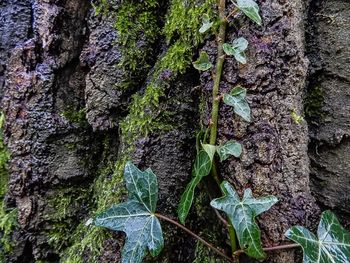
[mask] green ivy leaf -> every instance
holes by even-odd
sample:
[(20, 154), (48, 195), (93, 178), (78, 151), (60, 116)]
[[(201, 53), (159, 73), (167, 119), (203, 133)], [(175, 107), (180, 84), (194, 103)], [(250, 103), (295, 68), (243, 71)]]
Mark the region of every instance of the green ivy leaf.
[(204, 33), (210, 29), (213, 25), (215, 23), (211, 22), (210, 23), (210, 18), (208, 14), (204, 14), (202, 18), (202, 25), (200, 29), (199, 30), (200, 33)]
[(261, 236), (260, 230), (255, 221), (255, 217), (269, 209), (278, 201), (276, 197), (270, 196), (256, 199), (254, 198), (250, 189), (246, 189), (242, 201), (240, 199), (238, 195), (231, 185), (225, 180), (221, 185), (221, 189), (225, 196), (211, 201), (211, 206), (217, 209), (224, 211), (228, 216), (236, 231), (240, 246), (248, 256), (258, 259), (264, 259), (266, 255), (262, 249)]
[(193, 178), (187, 186), (184, 192), (181, 197), (180, 202), (178, 209), (178, 217), (181, 223), (184, 224), (189, 212), (193, 202), (194, 196), (194, 191), (198, 184), (199, 184), (203, 177), (207, 176), (210, 172), (212, 165), (212, 160), (210, 156), (202, 149), (197, 155), (192, 172)]
[(217, 148), (217, 152), (220, 158), (220, 161), (225, 161), (229, 156), (233, 156), (237, 158), (241, 156), (242, 152), (242, 145), (239, 143), (233, 140), (232, 140), (230, 141), (229, 141), (223, 145), (222, 145)]
[(244, 88), (240, 86), (237, 86), (230, 91), (230, 95), (238, 97), (242, 99), (245, 99), (246, 98), (247, 90)]
[(185, 190), (181, 197), (178, 209), (178, 217), (180, 222), (184, 225), (189, 212), (193, 202), (195, 189), (199, 183), (200, 183), (201, 179), (200, 177), (193, 177), (189, 184), (187, 185)]
[(262, 23), (262, 20), (259, 14), (259, 7), (257, 3), (253, 0), (237, 0), (237, 7), (247, 16), (253, 21), (259, 25), (263, 24)]
[(234, 112), (248, 122), (252, 121), (251, 120), (251, 111), (248, 103), (246, 100), (246, 89), (243, 88), (239, 86), (237, 86), (229, 93), (231, 94), (224, 94), (223, 99), (224, 103), (230, 106), (234, 107)]
[(303, 262), (306, 263), (350, 263), (350, 234), (342, 227), (334, 214), (330, 211), (326, 211), (322, 214), (317, 233), (318, 237), (305, 228), (300, 226), (296, 226), (289, 229), (285, 234), (288, 238), (301, 245), (304, 253)]
[(124, 175), (128, 192), (128, 201), (113, 206), (97, 216), (93, 222), (96, 226), (105, 227), (117, 231), (122, 231), (126, 233), (127, 237), (122, 253), (122, 263), (140, 263), (145, 255), (148, 248), (152, 256), (157, 256), (161, 251), (164, 245), (162, 231), (159, 220), (155, 216), (156, 205), (158, 196), (158, 186), (156, 177), (150, 169), (142, 172), (134, 165), (130, 161), (125, 165)]
[(201, 71), (205, 71), (210, 69), (211, 67), (212, 69), (213, 64), (210, 62), (208, 54), (205, 52), (201, 52), (199, 57), (197, 61), (193, 62), (193, 64), (194, 68)]
[(247, 60), (246, 59), (245, 51), (248, 47), (248, 41), (244, 38), (242, 37), (235, 40), (234, 40), (232, 44), (228, 44), (228, 43), (223, 44), (223, 49), (226, 54), (230, 56), (234, 56), (236, 60), (242, 64), (246, 64)]

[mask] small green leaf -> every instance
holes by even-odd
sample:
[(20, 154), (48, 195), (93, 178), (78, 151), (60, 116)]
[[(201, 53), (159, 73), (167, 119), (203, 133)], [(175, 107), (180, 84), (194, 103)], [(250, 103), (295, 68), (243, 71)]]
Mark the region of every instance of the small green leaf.
[(285, 234), (288, 238), (301, 245), (304, 253), (303, 262), (306, 263), (350, 263), (350, 234), (342, 227), (334, 214), (330, 211), (326, 211), (322, 214), (317, 233), (318, 237), (302, 226), (296, 226), (289, 229)]
[(226, 160), (229, 156), (233, 156), (237, 158), (242, 154), (242, 148), (241, 144), (237, 142), (232, 140), (233, 141), (229, 141), (225, 144), (217, 148), (217, 152), (219, 156), (221, 161), (222, 161)]
[(201, 71), (205, 71), (210, 69), (211, 67), (212, 69), (213, 64), (210, 62), (208, 54), (206, 52), (202, 52), (201, 51), (200, 56), (197, 61), (193, 62), (193, 64), (194, 68)]
[(257, 3), (253, 0), (237, 0), (237, 5), (239, 9), (243, 11), (243, 13), (247, 16), (253, 21), (259, 25), (263, 24), (262, 23), (262, 20), (259, 14), (259, 7)]
[(124, 175), (128, 192), (128, 201), (113, 206), (97, 216), (93, 222), (96, 226), (105, 227), (117, 231), (122, 231), (126, 233), (127, 237), (122, 253), (122, 263), (141, 263), (147, 249), (149, 250), (152, 256), (157, 256), (163, 248), (164, 243), (161, 226), (159, 221), (154, 214), (156, 207), (158, 191), (158, 186), (156, 177), (152, 171), (148, 168), (145, 172), (141, 172), (136, 166), (129, 162), (125, 165)]
[(214, 23), (212, 22), (210, 22), (210, 18), (208, 14), (204, 14), (206, 15), (203, 15), (202, 21), (202, 25), (200, 29), (199, 30), (200, 33), (204, 33), (212, 27)]
[(189, 212), (193, 202), (195, 189), (199, 183), (200, 183), (201, 179), (200, 177), (193, 177), (189, 184), (187, 185), (185, 190), (181, 197), (178, 209), (178, 217), (180, 222), (184, 225)]
[(248, 103), (246, 100), (246, 90), (239, 86), (231, 90), (230, 94), (224, 94), (223, 100), (225, 104), (234, 107), (234, 112), (245, 120), (249, 122), (251, 121), (251, 111)]
[(193, 202), (194, 194), (195, 189), (202, 179), (202, 178), (206, 176), (210, 173), (212, 165), (212, 160), (205, 150), (201, 150), (197, 155), (192, 171), (193, 178), (187, 186), (184, 192), (181, 197), (178, 209), (178, 217), (181, 223), (184, 224), (189, 212)]
[(196, 159), (194, 165), (192, 169), (192, 173), (193, 177), (198, 177), (201, 179), (209, 174), (211, 169), (212, 163), (210, 156), (203, 150), (202, 150), (197, 154)]
[(246, 50), (248, 46), (248, 41), (244, 38), (242, 37), (235, 40), (234, 40), (232, 44), (225, 43), (223, 46), (223, 49), (226, 54), (232, 56), (234, 56), (236, 60), (242, 64), (246, 64), (247, 61), (246, 60), (245, 50)]
[(228, 216), (236, 231), (240, 246), (248, 256), (258, 259), (264, 259), (266, 256), (262, 248), (260, 228), (259, 228), (255, 221), (255, 217), (271, 208), (278, 200), (274, 195), (256, 199), (254, 198), (250, 189), (246, 189), (242, 201), (240, 199), (238, 195), (231, 185), (225, 180), (221, 185), (221, 189), (225, 196), (211, 201), (211, 206), (217, 209), (224, 211)]
[(244, 88), (240, 86), (237, 86), (230, 91), (230, 95), (241, 98), (241, 99), (245, 99), (246, 98), (247, 90)]

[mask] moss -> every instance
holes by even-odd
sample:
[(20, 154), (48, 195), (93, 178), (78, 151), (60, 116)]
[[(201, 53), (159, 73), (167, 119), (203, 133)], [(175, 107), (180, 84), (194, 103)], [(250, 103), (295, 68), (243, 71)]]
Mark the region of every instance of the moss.
[[(212, 209), (207, 204), (211, 202), (206, 192), (200, 191), (196, 197), (194, 203), (194, 207), (196, 212), (197, 218), (200, 218), (200, 221), (196, 223), (202, 225), (207, 225), (206, 222), (208, 220), (213, 222), (218, 220)], [(207, 247), (200, 242), (196, 240), (195, 254), (195, 258), (193, 263), (213, 263), (224, 262), (226, 261), (218, 259), (217, 255)], [(205, 228), (199, 235), (211, 243), (217, 245), (221, 247), (219, 238), (221, 236), (216, 234), (222, 232), (222, 224), (212, 224), (209, 228)], [(202, 221), (204, 218), (204, 222)]]
[(86, 113), (85, 109), (81, 109), (77, 111), (71, 108), (68, 108), (68, 109), (62, 112), (61, 115), (63, 117), (72, 123), (73, 123), (80, 126), (81, 127), (86, 127), (88, 124), (86, 117)]
[(304, 105), (305, 115), (307, 119), (314, 123), (319, 123), (323, 121), (325, 117), (325, 114), (322, 108), (323, 108), (324, 104), (325, 96), (324, 90), (318, 85), (316, 85), (310, 88), (309, 88), (305, 101)]
[[(97, 171), (98, 176), (90, 188), (89, 193), (92, 194), (91, 201), (92, 205), (90, 209), (94, 211), (94, 214), (101, 212), (113, 204), (121, 202), (125, 192), (123, 185), (123, 169), (127, 159), (126, 151), (123, 157), (121, 155), (116, 163), (113, 157), (110, 153), (110, 147), (109, 138), (106, 138), (104, 142), (104, 148), (105, 148), (102, 159), (104, 160), (98, 172)], [(112, 236), (110, 232), (104, 229), (92, 226), (85, 225), (85, 222), (89, 219), (85, 218), (73, 232), (71, 236), (71, 240), (72, 245), (67, 249), (61, 253), (61, 262), (74, 263), (80, 263), (85, 262), (84, 257), (87, 254), (89, 258), (89, 262), (97, 262), (105, 241)]]
[(89, 200), (90, 194), (89, 189), (82, 188), (80, 189), (72, 188), (74, 189), (59, 189), (55, 192), (54, 196), (48, 197), (48, 210), (44, 217), (50, 224), (50, 229), (46, 231), (49, 238), (49, 244), (53, 247), (56, 252), (60, 252), (71, 243), (71, 233), (76, 226), (76, 222), (77, 218), (82, 211), (87, 211), (89, 207)]
[(11, 238), (12, 233), (18, 225), (17, 220), (17, 209), (7, 209), (4, 199), (7, 191), (8, 177), (8, 173), (7, 164), (10, 156), (5, 144), (4, 145), (3, 127), (5, 120), (4, 115), (2, 112), (0, 115), (0, 262), (5, 262), (5, 254), (9, 253), (15, 245), (15, 242)]
[[(166, 37), (168, 44), (167, 51), (159, 57), (148, 78), (148, 85), (140, 92), (133, 95), (129, 108), (129, 113), (120, 123), (122, 143), (117, 162), (110, 160), (100, 170), (96, 179), (92, 186), (94, 209), (90, 212), (92, 216), (103, 211), (115, 203), (121, 202), (126, 195), (123, 182), (123, 172), (125, 164), (134, 150), (134, 142), (143, 137), (155, 132), (165, 131), (172, 128), (171, 118), (174, 113), (168, 112), (163, 108), (167, 90), (171, 88), (171, 83), (180, 74), (185, 72), (191, 64), (193, 52), (205, 38), (198, 32), (201, 22), (203, 13), (208, 13), (212, 16), (215, 0), (208, 0), (186, 1), (174, 0), (170, 2), (165, 24), (162, 30), (159, 25), (162, 18), (159, 12), (159, 7), (163, 1), (149, 0), (144, 1), (126, 0), (117, 9), (115, 17), (117, 17), (116, 28), (119, 33), (119, 42), (124, 46), (122, 50), (123, 60), (119, 66), (130, 72), (129, 78), (123, 79), (124, 88), (129, 88), (136, 83), (133, 78), (133, 74), (142, 75), (150, 66), (149, 56), (153, 50), (141, 52), (140, 43), (148, 39), (147, 47), (161, 37)], [(77, 263), (84, 262), (84, 255), (88, 255), (90, 262), (97, 262), (105, 240), (110, 237), (110, 232), (93, 226), (86, 226), (84, 220), (73, 233), (74, 242), (62, 255), (62, 262)], [(108, 155), (108, 144), (106, 146), (106, 159)], [(162, 36), (158, 36), (161, 31)]]
[(161, 12), (164, 0), (148, 0), (142, 1), (130, 0), (126, 0), (118, 4), (111, 4), (107, 5), (101, 1), (97, 6), (97, 13), (103, 13), (115, 18), (116, 21), (114, 26), (118, 33), (117, 43), (119, 44), (119, 49), (122, 55), (122, 59), (117, 67), (123, 70), (125, 74), (123, 78), (116, 83), (116, 88), (124, 90), (134, 90), (144, 81), (144, 77), (149, 69), (151, 67), (158, 52), (153, 46), (159, 38), (160, 25), (161, 25), (163, 16)]

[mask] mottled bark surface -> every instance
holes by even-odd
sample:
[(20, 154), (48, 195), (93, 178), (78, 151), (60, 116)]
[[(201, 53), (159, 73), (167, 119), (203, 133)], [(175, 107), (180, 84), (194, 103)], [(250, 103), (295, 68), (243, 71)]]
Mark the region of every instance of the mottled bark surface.
[[(95, 15), (89, 0), (22, 1), (0, 1), (0, 93), (6, 120), (5, 132), (7, 145), (11, 154), (9, 190), (6, 200), (8, 207), (18, 207), (19, 229), (13, 234), (18, 243), (14, 251), (8, 257), (8, 262), (33, 262), (40, 260), (57, 263), (61, 258), (57, 247), (65, 248), (71, 245), (67, 239), (55, 246), (49, 238), (56, 226), (62, 223), (67, 235), (73, 233), (78, 225), (92, 216), (95, 208), (92, 187), (107, 159), (114, 163), (123, 156), (124, 147), (119, 132), (121, 120), (128, 114), (133, 94), (144, 92), (156, 67), (153, 62), (148, 71), (137, 76), (137, 85), (130, 89), (119, 89), (118, 84), (131, 75), (118, 66), (122, 59), (121, 45), (117, 44), (118, 34), (114, 27), (115, 17)], [(225, 106), (220, 109), (219, 142), (236, 139), (244, 145), (244, 153), (240, 160), (231, 159), (220, 165), (222, 178), (229, 180), (241, 192), (250, 186), (256, 196), (274, 194), (280, 199), (279, 203), (258, 219), (265, 247), (282, 244), (286, 241), (283, 234), (291, 225), (300, 224), (315, 229), (320, 212), (312, 193), (321, 204), (343, 214), (345, 223), (349, 211), (347, 194), (350, 189), (348, 162), (349, 112), (348, 92), (349, 80), (349, 12), (346, 1), (312, 1), (308, 11), (302, 0), (288, 1), (266, 0), (260, 2), (264, 25), (260, 28), (241, 16), (230, 25), (227, 40), (231, 41), (238, 36), (243, 36), (249, 40), (248, 65), (240, 66), (230, 57), (225, 63), (223, 80), (220, 89), (225, 92), (238, 83), (247, 88), (253, 116), (251, 124), (244, 122)], [(199, 74), (190, 69), (170, 82), (164, 72), (165, 87), (156, 114), (170, 113), (166, 118), (172, 128), (151, 132), (135, 142), (135, 151), (128, 156), (142, 169), (149, 167), (157, 174), (159, 183), (159, 211), (175, 218), (178, 201), (190, 177), (195, 151), (195, 137), (201, 119), (208, 125), (212, 82), (210, 73)], [(166, 249), (154, 262), (192, 262), (194, 258), (195, 241), (178, 230), (163, 224), (166, 235)], [(320, 116), (308, 116), (310, 132), (306, 122), (296, 123), (292, 117), (292, 112), (303, 115), (304, 104), (308, 115), (309, 95), (304, 96), (307, 82), (307, 95), (318, 86), (324, 95)], [(99, 262), (117, 262), (120, 256), (120, 247), (123, 239), (116, 235), (104, 242)], [(300, 262), (300, 250), (272, 252), (266, 262)], [(217, 219), (211, 215), (205, 218), (203, 212), (198, 219), (191, 218), (189, 226), (198, 232), (205, 227), (214, 228), (218, 226)], [(70, 212), (57, 219), (55, 198), (70, 198), (69, 204)], [(216, 41), (211, 37), (202, 47), (214, 61), (216, 54)], [(166, 42), (161, 36), (155, 45), (151, 61), (165, 51)], [(141, 37), (140, 49), (149, 48), (147, 40)], [(203, 208), (198, 199), (191, 216)], [(305, 25), (307, 14), (307, 48), (305, 52)], [(202, 94), (208, 98), (207, 103), (199, 103)], [(86, 262), (90, 261), (88, 252), (82, 256)], [(308, 56), (311, 62), (308, 78)], [(106, 140), (109, 148), (106, 154)], [(106, 177), (112, 178), (112, 172)]]
[(312, 1), (309, 10), (308, 53), (311, 63), (308, 90), (308, 100), (306, 104), (306, 108), (310, 123), (310, 142), (309, 153), (311, 160), (311, 187), (313, 193), (322, 206), (336, 210), (340, 214), (344, 216), (344, 223), (350, 227), (349, 193), (350, 189), (350, 162), (349, 158), (350, 148), (349, 140), (350, 132), (350, 49), (350, 13), (348, 1), (337, 1)]
[[(279, 201), (273, 208), (259, 218), (260, 227), (264, 230), (263, 239), (266, 246), (278, 245), (286, 241), (284, 233), (291, 225), (300, 224), (308, 226), (315, 224), (318, 218), (318, 209), (313, 198), (310, 193), (309, 182), (309, 161), (307, 155), (308, 134), (306, 122), (298, 124), (292, 120), (292, 111), (302, 114), (303, 110), (302, 98), (307, 71), (308, 62), (304, 54), (303, 8), (302, 1), (265, 1), (261, 6), (264, 17), (264, 27), (252, 26), (242, 21), (238, 27), (238, 33), (233, 27), (228, 36), (229, 41), (239, 36), (245, 36), (250, 44), (248, 57), (250, 62), (245, 66), (239, 66), (234, 59), (229, 59), (225, 65), (223, 81), (221, 88), (227, 92), (235, 85), (241, 85), (248, 88), (248, 100), (252, 108), (252, 122), (248, 124), (234, 114), (230, 107), (222, 106), (219, 124), (219, 139), (223, 142), (233, 139), (239, 140), (244, 146), (244, 150), (241, 160), (230, 159), (222, 164), (223, 176), (235, 185), (243, 195), (243, 189), (251, 187), (256, 195), (272, 194), (277, 196)], [(294, 250), (273, 253), (266, 262), (298, 262)], [(211, 82), (207, 75), (203, 81), (207, 90), (210, 91)]]

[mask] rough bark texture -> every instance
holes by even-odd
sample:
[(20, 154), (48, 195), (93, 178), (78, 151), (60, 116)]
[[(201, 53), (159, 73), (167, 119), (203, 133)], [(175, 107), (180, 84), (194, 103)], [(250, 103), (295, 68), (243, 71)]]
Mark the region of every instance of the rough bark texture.
[(308, 52), (311, 63), (306, 106), (306, 112), (310, 121), (310, 142), (309, 153), (311, 160), (311, 187), (313, 193), (322, 206), (336, 210), (340, 214), (344, 216), (344, 223), (350, 226), (349, 200), (350, 184), (349, 156), (350, 146), (349, 142), (350, 130), (349, 114), (350, 100), (350, 49), (349, 6), (348, 1), (337, 1), (312, 1), (309, 8)]
[[(168, 128), (156, 129), (137, 139), (132, 151), (125, 157), (128, 146), (119, 133), (121, 121), (128, 115), (134, 94), (144, 94), (152, 80), (152, 73), (158, 70), (155, 63), (166, 50), (167, 45), (161, 35), (155, 43), (141, 35), (138, 46), (142, 53), (147, 53), (151, 47), (149, 73), (143, 70), (136, 78), (137, 85), (127, 89), (117, 88), (118, 84), (129, 78), (131, 74), (118, 66), (123, 59), (122, 46), (117, 43), (119, 35), (114, 26), (115, 16), (95, 15), (89, 0), (66, 0), (0, 1), (0, 92), (2, 108), (6, 116), (5, 135), (11, 158), (9, 165), (10, 179), (6, 203), (8, 207), (17, 207), (19, 227), (12, 235), (18, 241), (15, 250), (7, 256), (7, 262), (63, 261), (62, 252), (75, 244), (68, 236), (77, 232), (79, 243), (83, 238), (78, 226), (99, 210), (99, 198), (106, 204), (122, 197), (119, 184), (112, 186), (112, 195), (103, 195), (104, 188), (99, 189), (100, 171), (104, 171), (106, 183), (121, 175), (117, 163), (124, 158), (131, 159), (142, 169), (149, 167), (157, 174), (159, 183), (159, 212), (175, 218), (178, 201), (191, 175), (191, 167), (195, 152), (195, 135), (201, 120), (208, 125), (212, 84), (210, 73), (199, 74), (191, 69), (173, 78), (172, 73), (165, 70), (160, 78), (165, 84), (155, 116), (167, 113)], [(226, 60), (221, 88), (222, 93), (238, 83), (248, 89), (248, 98), (253, 114), (253, 121), (247, 124), (234, 115), (231, 108), (224, 106), (220, 109), (219, 142), (236, 139), (244, 145), (244, 153), (240, 160), (231, 159), (220, 165), (221, 176), (231, 182), (242, 193), (245, 188), (251, 187), (255, 195), (275, 194), (279, 199), (279, 203), (259, 218), (265, 246), (279, 245), (286, 241), (283, 234), (291, 225), (300, 224), (315, 229), (320, 212), (312, 193), (320, 204), (336, 210), (349, 222), (348, 193), (350, 189), (349, 157), (349, 103), (348, 99), (349, 73), (349, 9), (345, 0), (311, 1), (308, 11), (302, 0), (288, 1), (267, 0), (259, 1), (264, 22), (263, 27), (258, 27), (242, 16), (229, 26), (227, 41), (242, 35), (250, 41), (248, 65), (239, 67), (233, 59)], [(178, 230), (163, 224), (166, 235), (166, 249), (154, 262), (193, 262), (196, 245), (194, 240)], [(203, 228), (215, 229), (220, 225), (210, 209), (203, 207), (208, 198), (200, 197), (192, 210), (189, 226), (198, 232)], [(101, 247), (93, 248), (100, 251), (98, 262), (118, 262), (123, 238), (119, 235), (105, 234)], [(272, 252), (266, 262), (300, 262), (300, 250)], [(216, 54), (215, 38), (210, 38), (202, 45), (214, 61)], [(310, 133), (306, 122), (296, 123), (291, 116), (293, 112), (303, 115), (304, 98)], [(324, 98), (317, 114), (315, 109), (320, 102), (309, 102), (320, 89)], [(85, 262), (92, 262), (92, 248), (77, 255)], [(220, 230), (215, 237), (204, 232), (220, 245), (225, 245)], [(308, 15), (307, 53), (305, 50), (304, 23)], [(305, 88), (308, 70), (307, 54), (311, 62), (306, 97)], [(208, 99), (207, 103), (199, 100), (203, 93)], [(53, 238), (58, 231), (60, 235), (56, 242)], [(124, 1), (116, 1), (116, 7)], [(243, 262), (254, 262), (244, 258)]]
[[(304, 53), (303, 30), (303, 8), (302, 1), (266, 1), (260, 5), (264, 16), (264, 27), (252, 26), (242, 21), (238, 26), (239, 30), (236, 34), (233, 29), (229, 34), (228, 42), (240, 36), (246, 37), (250, 44), (248, 57), (249, 61), (247, 65), (239, 67), (234, 59), (229, 59), (225, 65), (221, 89), (227, 93), (234, 85), (241, 85), (248, 88), (248, 97), (252, 110), (252, 123), (248, 124), (238, 117), (235, 117), (230, 107), (222, 106), (219, 120), (220, 134), (219, 139), (223, 142), (233, 139), (239, 140), (244, 146), (244, 152), (240, 160), (231, 159), (223, 163), (221, 168), (223, 177), (227, 179), (242, 191), (250, 186), (257, 195), (273, 194), (278, 197), (279, 203), (259, 218), (259, 224), (264, 231), (263, 240), (267, 246), (278, 245), (287, 239), (282, 235), (291, 225), (300, 224), (310, 227), (315, 224), (318, 218), (318, 209), (310, 192), (309, 183), (309, 163), (307, 155), (308, 136), (306, 123), (297, 124), (292, 118), (293, 110), (302, 115), (303, 109), (302, 99), (308, 63)], [(294, 250), (273, 253), (266, 262), (298, 262)], [(204, 81), (206, 89), (210, 90), (212, 84), (208, 76)]]

